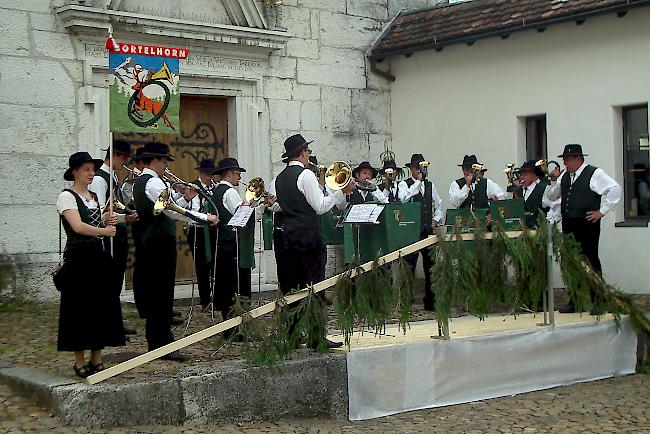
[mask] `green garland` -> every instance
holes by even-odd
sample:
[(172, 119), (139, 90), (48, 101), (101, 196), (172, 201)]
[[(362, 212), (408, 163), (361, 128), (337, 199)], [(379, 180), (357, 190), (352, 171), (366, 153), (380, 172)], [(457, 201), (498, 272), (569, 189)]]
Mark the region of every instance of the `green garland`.
[[(334, 304), (337, 317), (337, 324), (344, 336), (345, 344), (349, 346), (351, 337), (357, 328), (363, 331), (367, 330), (379, 334), (385, 332), (386, 324), (397, 316), (399, 327), (406, 333), (411, 315), (411, 305), (413, 286), (413, 281), (410, 269), (404, 258), (400, 258), (393, 267), (386, 265), (379, 265), (378, 261), (373, 262), (370, 270), (364, 273), (361, 267), (353, 263), (337, 282), (334, 293)], [(351, 277), (354, 269), (356, 277)]]

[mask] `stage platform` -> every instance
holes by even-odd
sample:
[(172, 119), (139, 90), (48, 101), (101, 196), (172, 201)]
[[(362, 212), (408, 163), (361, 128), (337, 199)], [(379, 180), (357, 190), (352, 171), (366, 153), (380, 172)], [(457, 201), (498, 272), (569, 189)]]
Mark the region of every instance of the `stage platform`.
[[(353, 336), (349, 350), (345, 346), (339, 350), (347, 353), (349, 420), (363, 420), (418, 409), (438, 407), (527, 392), (587, 381), (635, 373), (637, 337), (628, 319), (624, 318), (618, 328), (612, 316), (608, 315), (598, 321), (587, 314), (561, 314), (555, 312), (556, 327), (536, 325), (543, 321), (543, 314), (529, 314), (507, 317), (498, 315), (490, 316), (483, 321), (471, 316), (454, 318), (450, 325), (450, 340), (433, 339), (438, 333), (437, 323), (433, 321), (413, 322), (405, 336), (396, 325), (386, 327), (386, 334), (379, 336), (368, 332)], [(331, 334), (330, 339), (342, 341), (343, 336)]]

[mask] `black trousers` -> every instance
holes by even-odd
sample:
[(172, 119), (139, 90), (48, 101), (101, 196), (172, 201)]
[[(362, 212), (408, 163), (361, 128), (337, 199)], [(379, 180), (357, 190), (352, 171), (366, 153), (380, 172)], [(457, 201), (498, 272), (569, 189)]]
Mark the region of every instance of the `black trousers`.
[(236, 243), (234, 239), (227, 241), (219, 241), (216, 262), (216, 274), (219, 278), (215, 286), (215, 305), (216, 309), (220, 310), (224, 319), (228, 318), (235, 301), (238, 280), (237, 273), (239, 270), (239, 292), (242, 297), (251, 297), (251, 268), (246, 268), (238, 267), (236, 251)]
[[(118, 224), (116, 227), (116, 234), (113, 238), (113, 252), (112, 256), (113, 260), (112, 286), (115, 294), (120, 294), (123, 286), (125, 272), (126, 270), (128, 255), (128, 227), (124, 224)], [(103, 237), (104, 250), (110, 254), (111, 250), (110, 246), (111, 242), (109, 237)]]
[(176, 241), (174, 235), (150, 235), (148, 240), (142, 242), (141, 250), (136, 259), (136, 268), (139, 281), (138, 285), (144, 302), (144, 310), (146, 321), (146, 335), (149, 351), (175, 341), (171, 330), (176, 270)]
[(288, 265), (288, 261), (285, 242), (284, 231), (278, 228), (274, 228), (273, 233), (273, 239), (275, 259), (276, 259), (278, 284), (280, 291), (284, 294), (290, 293), (290, 282), (291, 270)]
[[(599, 240), (601, 228), (600, 221), (593, 223), (588, 222), (585, 218), (567, 218), (562, 220), (562, 229), (564, 234), (573, 234), (576, 240), (579, 244), (582, 252), (589, 261), (595, 271), (602, 274), (602, 266), (599, 257)], [(595, 300), (593, 288), (590, 292), (592, 301)]]
[(133, 291), (135, 304), (140, 318), (145, 319), (147, 315), (146, 297), (145, 296), (144, 290), (146, 286), (146, 276), (143, 272), (143, 264), (138, 265), (138, 261), (143, 261), (143, 255), (144, 249), (142, 245), (142, 222), (134, 222), (131, 226), (132, 238), (133, 236), (135, 250), (134, 251), (135, 261), (133, 269)]
[(312, 284), (317, 283), (324, 279), (327, 256), (326, 248), (320, 239), (315, 240), (311, 243), (297, 243), (289, 237), (285, 237), (284, 252), (286, 260), (287, 273), (286, 284), (281, 288), (284, 294), (298, 288), (303, 289)]
[[(412, 274), (415, 278), (415, 271), (419, 255), (422, 255), (424, 273), (425, 277), (425, 294), (423, 298), (423, 301), (425, 308), (431, 309), (435, 308), (435, 298), (431, 286), (431, 268), (433, 264), (431, 257), (431, 248), (428, 247), (408, 255), (404, 258), (410, 266)], [(429, 234), (424, 233), (420, 235), (420, 239), (425, 239)]]
[[(188, 230), (187, 238), (190, 250), (194, 257), (199, 295), (201, 304), (204, 308), (208, 306), (211, 301), (211, 280), (214, 271), (216, 243), (217, 239), (217, 231), (201, 227), (191, 226)], [(211, 254), (210, 262), (206, 260), (206, 242), (205, 231), (208, 231), (208, 240), (209, 246), (207, 246)], [(196, 237), (196, 248), (194, 243)]]

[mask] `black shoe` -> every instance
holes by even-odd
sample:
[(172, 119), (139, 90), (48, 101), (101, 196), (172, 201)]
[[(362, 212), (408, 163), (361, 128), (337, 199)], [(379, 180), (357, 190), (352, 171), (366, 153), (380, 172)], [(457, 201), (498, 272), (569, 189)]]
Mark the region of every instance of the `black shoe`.
[(137, 331), (135, 328), (127, 327), (129, 326), (125, 326), (123, 327), (124, 331), (124, 334), (127, 335), (137, 335)]
[(575, 307), (573, 304), (569, 304), (560, 308), (559, 311), (561, 313), (575, 313)]
[(171, 321), (171, 325), (179, 325), (183, 323), (184, 322), (183, 319), (179, 318), (172, 318)]
[(178, 317), (182, 317), (182, 312), (178, 310), (173, 310), (172, 313), (173, 316)]
[(328, 349), (338, 348), (342, 346), (344, 344), (341, 342), (335, 342), (328, 339), (325, 339), (326, 345)]
[(161, 357), (161, 359), (166, 360), (181, 362), (185, 362), (185, 361), (189, 360), (189, 357), (177, 350), (172, 352)]

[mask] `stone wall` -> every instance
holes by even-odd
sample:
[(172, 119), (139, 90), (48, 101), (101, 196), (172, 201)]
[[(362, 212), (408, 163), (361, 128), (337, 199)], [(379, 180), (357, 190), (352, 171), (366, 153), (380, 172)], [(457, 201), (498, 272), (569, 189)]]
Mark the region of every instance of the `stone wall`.
[[(64, 28), (54, 9), (68, 2), (61, 0), (3, 0), (0, 4), (0, 118), (0, 177), (3, 187), (0, 192), (0, 296), (17, 295), (33, 298), (57, 297), (46, 270), (57, 259), (58, 233), (54, 204), (58, 194), (66, 185), (61, 176), (67, 164), (67, 157), (75, 151), (86, 150), (99, 157), (101, 153), (94, 123), (99, 121), (94, 105), (86, 104), (84, 93), (83, 48), (74, 35)], [(377, 165), (385, 144), (391, 143), (390, 100), (389, 82), (371, 73), (366, 57), (366, 51), (388, 21), (403, 7), (424, 7), (434, 2), (429, 0), (283, 0), (283, 23), (292, 37), (283, 49), (272, 52), (261, 81), (261, 93), (268, 109), (271, 174), (276, 175), (282, 167), (281, 159), (283, 140), (298, 131), (314, 143), (312, 147), (322, 163), (343, 160), (355, 164), (367, 159)], [(150, 2), (122, 1), (122, 9), (143, 11), (150, 7)], [(207, 21), (221, 22), (222, 6), (205, 11)], [(87, 1), (90, 6), (106, 7), (111, 1)]]

